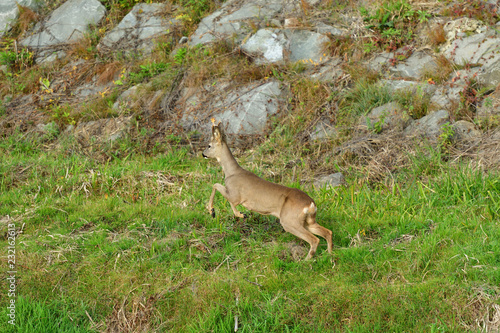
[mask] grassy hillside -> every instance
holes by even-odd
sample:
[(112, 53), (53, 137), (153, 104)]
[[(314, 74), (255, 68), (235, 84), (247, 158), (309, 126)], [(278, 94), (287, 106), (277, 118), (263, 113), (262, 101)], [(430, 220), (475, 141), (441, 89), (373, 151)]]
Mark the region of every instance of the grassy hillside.
[[(449, 125), (436, 142), (406, 138), (399, 132), (381, 132), (383, 124), (375, 123), (358, 132), (359, 116), (391, 100), (400, 104), (411, 118), (417, 119), (429, 113), (429, 98), (422, 93), (391, 93), (376, 83), (381, 76), (361, 65), (370, 55), (408, 43), (420, 43), (422, 39), (400, 34), (408, 26), (418, 32), (437, 9), (411, 7), (409, 2), (374, 2), (371, 9), (359, 10), (357, 1), (324, 1), (321, 9), (331, 20), (340, 22), (346, 13), (379, 27), (375, 34), (354, 39), (338, 37), (327, 47), (328, 57), (340, 56), (342, 75), (330, 82), (315, 82), (304, 64), (257, 65), (228, 41), (190, 49), (175, 45), (181, 35), (189, 35), (203, 16), (216, 8), (216, 1), (173, 1), (172, 13), (184, 24), (158, 44), (151, 57), (130, 59), (98, 52), (95, 45), (135, 5), (135, 0), (104, 1), (109, 18), (68, 51), (68, 58), (49, 65), (33, 65), (33, 54), (23, 48), (16, 56), (15, 42), (38, 18), (31, 13), (22, 11), (19, 22), (3, 40), (0, 61), (9, 70), (0, 72), (0, 271), (5, 282), (15, 268), (15, 296), (10, 297), (11, 283), (0, 283), (0, 332), (233, 332), (237, 326), (239, 332), (490, 332), (500, 327), (500, 186), (498, 143), (491, 134), (498, 126), (498, 119), (476, 124), (485, 134), (479, 145), (455, 141)], [(275, 218), (249, 213), (246, 220), (234, 218), (229, 203), (218, 194), (215, 201), (216, 219), (211, 218), (205, 207), (214, 183), (224, 180), (218, 163), (200, 158), (208, 133), (186, 133), (173, 126), (159, 126), (173, 118), (164, 112), (151, 112), (151, 101), (158, 90), (173, 97), (184, 88), (198, 88), (201, 84), (227, 81), (234, 85), (269, 79), (278, 80), (289, 89), (288, 112), (272, 119), (267, 136), (242, 142), (232, 148), (241, 165), (269, 180), (305, 190), (318, 203), (318, 222), (333, 231), (334, 252), (328, 255), (323, 239), (314, 260), (304, 261), (309, 245), (283, 230)], [(133, 124), (126, 134), (115, 141), (82, 142), (65, 129), (82, 122), (131, 115)], [(113, 87), (84, 101), (67, 92), (93, 79)], [(462, 103), (449, 112), (454, 119), (470, 119), (487, 88), (474, 85), (474, 103)], [(317, 122), (326, 118), (335, 125), (339, 135), (326, 141), (312, 142), (307, 138)], [(345, 175), (348, 185), (334, 189), (312, 188), (314, 177), (339, 171)], [(134, 104), (119, 111), (112, 107), (124, 90), (143, 82)], [(442, 58), (440, 69), (421, 79), (443, 82), (457, 66)], [(428, 36), (436, 49), (445, 41), (442, 29)], [(10, 300), (15, 299), (15, 329), (8, 321)], [(400, 13), (391, 17), (398, 30), (390, 29), (382, 10)], [(303, 24), (315, 18), (314, 10), (303, 7)], [(468, 8), (476, 15), (494, 21), (497, 16)], [(76, 70), (71, 65), (76, 58), (86, 63)], [(458, 6), (475, 8), (475, 0)], [(37, 124), (47, 124), (41, 132)]]
[[(6, 222), (14, 223), (18, 232), (16, 248), (18, 291), (16, 319), (20, 332), (101, 331), (159, 331), (218, 332), (234, 330), (235, 320), (242, 332), (292, 331), (297, 332), (338, 330), (356, 332), (481, 330), (491, 320), (495, 304), (499, 305), (500, 263), (500, 180), (497, 173), (474, 172), (464, 164), (447, 165), (436, 150), (425, 150), (411, 157), (411, 162), (393, 181), (393, 186), (372, 186), (349, 176), (349, 186), (332, 190), (307, 189), (319, 206), (318, 220), (334, 232), (334, 254), (329, 256), (323, 240), (314, 261), (302, 261), (308, 245), (284, 231), (274, 218), (250, 214), (247, 220), (235, 219), (227, 202), (217, 195), (216, 204), (217, 217), (213, 220), (205, 209), (212, 183), (222, 180), (221, 168), (184, 147), (164, 147), (160, 153), (145, 155), (122, 143), (129, 155), (103, 163), (72, 150), (72, 140), (63, 140), (58, 149), (47, 150), (40, 141), (18, 135), (2, 139), (0, 146), (2, 179), (1, 183), (2, 249), (7, 247)], [(297, 187), (292, 168), (284, 170), (267, 155), (258, 152), (264, 145), (238, 156), (241, 163), (260, 174), (262, 165), (281, 175), (281, 183)], [(12, 331), (6, 321), (5, 298), (2, 297), (2, 331)], [(6, 284), (1, 284), (1, 295), (7, 295)]]

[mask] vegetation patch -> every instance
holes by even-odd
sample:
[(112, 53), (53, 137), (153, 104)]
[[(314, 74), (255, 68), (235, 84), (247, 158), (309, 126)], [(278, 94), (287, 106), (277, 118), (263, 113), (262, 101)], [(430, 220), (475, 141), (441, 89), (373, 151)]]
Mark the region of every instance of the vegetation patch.
[(372, 14), (367, 8), (361, 7), (360, 12), (367, 24), (367, 28), (377, 32), (377, 36), (371, 39), (380, 47), (393, 51), (402, 45), (407, 43), (412, 40), (418, 23), (427, 22), (432, 15), (424, 10), (414, 9), (410, 3), (405, 0), (397, 1), (385, 1), (379, 4)]

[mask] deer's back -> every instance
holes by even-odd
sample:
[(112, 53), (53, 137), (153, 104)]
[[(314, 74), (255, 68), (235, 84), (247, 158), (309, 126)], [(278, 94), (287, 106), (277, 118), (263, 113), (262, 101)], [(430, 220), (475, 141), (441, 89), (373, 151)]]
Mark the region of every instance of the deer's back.
[(226, 187), (229, 192), (237, 191), (240, 199), (237, 204), (241, 204), (248, 209), (262, 214), (280, 217), (281, 210), (285, 203), (289, 206), (290, 204), (300, 210), (314, 201), (304, 192), (298, 189), (288, 187), (278, 184), (270, 182), (246, 170), (242, 169), (242, 171), (225, 179)]

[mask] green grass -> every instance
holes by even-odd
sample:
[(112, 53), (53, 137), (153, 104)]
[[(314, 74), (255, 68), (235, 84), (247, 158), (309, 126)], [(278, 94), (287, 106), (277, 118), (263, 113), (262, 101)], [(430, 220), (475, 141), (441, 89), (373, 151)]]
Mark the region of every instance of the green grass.
[(393, 98), (390, 91), (387, 87), (377, 85), (366, 80), (360, 80), (350, 89), (345, 92), (343, 98), (341, 106), (341, 114), (350, 114), (354, 116), (365, 115), (370, 112), (374, 108), (383, 105), (391, 101)]
[[(79, 153), (64, 153), (66, 147), (50, 151), (34, 140), (19, 136), (1, 140), (0, 215), (24, 231), (17, 237), (16, 254), (18, 274), (17, 322), (19, 332), (101, 331), (111, 327), (126, 332), (126, 324), (151, 331), (194, 332), (233, 332), (236, 318), (240, 332), (388, 332), (452, 332), (474, 327), (493, 303), (499, 304), (500, 267), (500, 181), (498, 174), (470, 170), (466, 165), (448, 165), (436, 154), (417, 155), (411, 165), (400, 171), (392, 187), (359, 184), (352, 178), (347, 188), (307, 190), (319, 206), (318, 221), (333, 231), (335, 251), (329, 256), (323, 240), (314, 261), (302, 261), (292, 254), (292, 248), (308, 246), (297, 238), (284, 232), (274, 218), (251, 214), (245, 222), (234, 218), (229, 204), (218, 194), (215, 204), (217, 216), (212, 220), (205, 208), (213, 183), (222, 180), (221, 170), (214, 162), (204, 160), (185, 149), (169, 148), (159, 155), (147, 156), (135, 151), (128, 157), (103, 163)], [(5, 322), (7, 298), (2, 296), (0, 330), (7, 332), (10, 326)], [(292, 170), (284, 169), (280, 183), (294, 185)], [(0, 242), (6, 249), (6, 224), (0, 224)], [(245, 166), (255, 158), (249, 153), (238, 157)], [(6, 284), (1, 284), (1, 295), (7, 295)]]
[[(15, 328), (11, 325), (2, 323), (2, 332), (21, 332), (25, 333), (36, 332), (66, 332), (71, 333), (88, 332), (92, 332), (88, 318), (85, 312), (85, 307), (77, 301), (73, 301), (69, 299), (36, 301), (30, 300), (21, 296), (17, 298), (16, 307), (16, 324)], [(1, 314), (3, 320), (7, 316), (7, 312), (3, 308)]]

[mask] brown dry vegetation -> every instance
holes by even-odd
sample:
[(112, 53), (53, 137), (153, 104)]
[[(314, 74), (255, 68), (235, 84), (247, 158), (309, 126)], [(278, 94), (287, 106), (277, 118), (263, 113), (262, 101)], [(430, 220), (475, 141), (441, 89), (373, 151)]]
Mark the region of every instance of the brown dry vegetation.
[(19, 14), (18, 18), (12, 28), (12, 34), (17, 36), (22, 35), (30, 28), (33, 23), (39, 20), (40, 16), (29, 8), (22, 6), (18, 4)]

